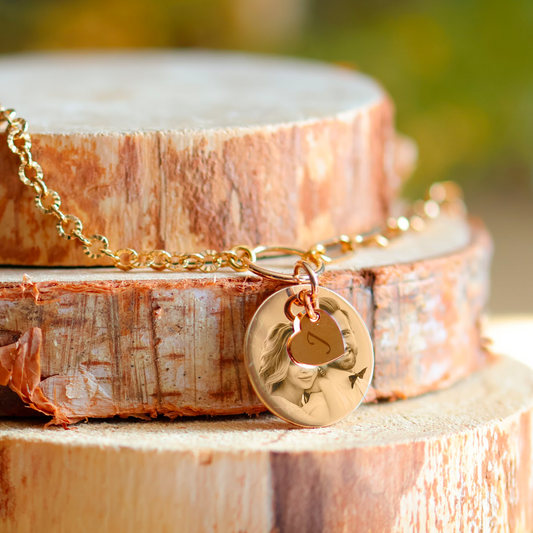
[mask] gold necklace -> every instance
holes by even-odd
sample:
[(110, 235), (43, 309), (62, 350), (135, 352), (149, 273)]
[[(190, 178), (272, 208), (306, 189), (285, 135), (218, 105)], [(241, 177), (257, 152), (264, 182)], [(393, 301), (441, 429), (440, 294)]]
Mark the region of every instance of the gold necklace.
[[(329, 425), (347, 416), (361, 403), (369, 387), (374, 368), (374, 356), (371, 338), (365, 323), (355, 309), (336, 293), (319, 285), (319, 279), (329, 263), (343, 258), (361, 248), (373, 246), (387, 247), (390, 241), (409, 231), (423, 231), (428, 219), (435, 219), (443, 210), (466, 213), (461, 190), (454, 182), (435, 183), (431, 187), (426, 198), (413, 203), (404, 215), (389, 218), (383, 226), (367, 233), (352, 236), (342, 235), (314, 244), (307, 250), (283, 246), (239, 244), (228, 250), (185, 253), (162, 250), (138, 251), (131, 248), (111, 249), (107, 238), (100, 234), (84, 235), (82, 221), (75, 215), (62, 213), (59, 193), (47, 187), (41, 167), (32, 157), (32, 144), (26, 120), (16, 116), (16, 111), (0, 106), (0, 124), (6, 123), (7, 142), (10, 150), (19, 157), (19, 177), (24, 184), (34, 189), (36, 208), (44, 214), (56, 217), (58, 235), (65, 239), (79, 241), (85, 254), (94, 260), (106, 255), (118, 269), (150, 268), (157, 270), (214, 272), (226, 266), (238, 272), (251, 272), (262, 277), (285, 282), (292, 285), (273, 294), (258, 309), (247, 329), (244, 351), (248, 374), (255, 391), (268, 409), (281, 418), (297, 425), (308, 427)], [(277, 256), (298, 256), (292, 273), (285, 273), (264, 267), (260, 260)]]

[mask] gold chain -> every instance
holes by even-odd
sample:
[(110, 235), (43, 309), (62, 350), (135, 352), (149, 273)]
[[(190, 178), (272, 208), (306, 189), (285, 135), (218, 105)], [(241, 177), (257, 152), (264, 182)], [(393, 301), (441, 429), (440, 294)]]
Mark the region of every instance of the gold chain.
[(59, 193), (47, 187), (41, 167), (33, 158), (31, 150), (32, 144), (26, 120), (16, 116), (15, 110), (0, 106), (0, 124), (6, 122), (7, 143), (10, 149), (20, 159), (19, 176), (24, 184), (35, 189), (35, 206), (42, 213), (56, 217), (58, 235), (67, 240), (75, 239), (81, 242), (85, 254), (93, 260), (105, 256), (111, 259), (115, 267), (124, 270), (149, 267), (155, 270), (190, 271), (214, 272), (220, 268), (229, 267), (238, 272), (251, 271), (258, 273), (269, 272), (257, 266), (255, 262), (274, 253), (285, 255), (298, 255), (304, 260), (310, 261), (317, 271), (323, 271), (324, 264), (339, 259), (361, 247), (376, 246), (388, 246), (390, 240), (410, 230), (421, 231), (425, 226), (427, 220), (437, 218), (444, 208), (450, 211), (465, 213), (461, 188), (453, 182), (441, 182), (432, 185), (425, 200), (420, 200), (411, 205), (407, 213), (401, 216), (389, 218), (384, 226), (368, 233), (351, 236), (343, 235), (315, 244), (308, 250), (283, 247), (237, 245), (229, 250), (221, 251), (210, 250), (199, 253), (170, 252), (163, 250), (157, 250), (138, 252), (130, 247), (112, 251), (106, 237), (100, 234), (84, 235), (82, 222), (77, 216), (61, 212), (61, 198)]

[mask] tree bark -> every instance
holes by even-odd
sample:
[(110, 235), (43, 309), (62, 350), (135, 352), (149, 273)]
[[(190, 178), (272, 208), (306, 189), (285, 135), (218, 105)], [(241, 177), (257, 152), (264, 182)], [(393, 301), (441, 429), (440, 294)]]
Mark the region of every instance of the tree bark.
[(0, 528), (3, 533), (32, 533), (38, 524), (39, 533), (135, 531), (139, 533), (157, 531), (198, 533), (214, 531), (267, 533), (299, 531), (333, 533), (349, 531), (381, 532), (504, 531), (515, 533), (533, 530), (533, 453), (531, 429), (533, 424), (533, 371), (516, 361), (501, 359), (448, 389), (406, 401), (363, 406), (342, 423), (316, 430), (296, 429), (268, 414), (250, 418), (241, 416), (219, 420), (130, 422), (126, 421), (90, 422), (70, 430), (43, 430), (41, 421), (7, 420), (0, 423)]
[[(397, 141), (394, 130), (392, 102), (379, 85), (365, 76), (339, 67), (310, 62), (226, 53), (188, 52), (129, 53), (97, 55), (43, 54), (0, 58), (4, 105), (14, 107), (28, 120), (35, 160), (41, 164), (48, 186), (61, 195), (63, 212), (80, 217), (87, 235), (105, 234), (114, 250), (129, 247), (141, 251), (155, 249), (185, 252), (226, 249), (236, 245), (281, 244), (306, 248), (317, 240), (369, 230), (386, 220), (402, 180), (398, 173), (410, 173), (416, 152), (408, 142)], [(105, 256), (96, 263), (67, 241), (57, 237), (54, 220), (36, 211), (30, 190), (18, 180), (18, 159), (8, 151), (4, 134), (0, 139), (0, 264), (53, 266), (110, 265)]]
[[(4, 381), (14, 390), (34, 389), (34, 372), (27, 375), (28, 385), (11, 386), (9, 380), (16, 366), (35, 369), (35, 359), (40, 358), (40, 385), (44, 398), (39, 406), (24, 396), (26, 404), (37, 408), (47, 400), (58, 409), (38, 409), (55, 417), (56, 424), (88, 417), (135, 416), (223, 415), (264, 410), (247, 379), (242, 351), (246, 326), (262, 301), (284, 285), (245, 274), (223, 273), (210, 274), (190, 273), (121, 272), (113, 269), (46, 270), (0, 269), (0, 340), (4, 337)], [(336, 291), (354, 305), (364, 319), (374, 339), (376, 365), (370, 399), (392, 399), (408, 397), (446, 386), (481, 366), (487, 359), (478, 324), (488, 296), (491, 240), (479, 222), (470, 226), (464, 221), (443, 217), (421, 233), (411, 233), (397, 240), (389, 249), (362, 249), (352, 257), (328, 269), (321, 279), (321, 285)], [(42, 330), (42, 343), (32, 342), (33, 350), (26, 350), (22, 337), (34, 328)], [(15, 405), (6, 402), (4, 414), (14, 414)]]

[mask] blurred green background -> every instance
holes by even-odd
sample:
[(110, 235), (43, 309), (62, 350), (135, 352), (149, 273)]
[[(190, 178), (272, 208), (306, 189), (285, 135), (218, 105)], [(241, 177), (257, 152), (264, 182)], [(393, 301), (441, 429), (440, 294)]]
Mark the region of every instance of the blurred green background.
[(398, 129), (416, 140), (420, 151), (419, 166), (405, 194), (417, 195), (434, 180), (455, 179), (464, 185), (471, 212), (483, 216), (496, 241), (492, 309), (498, 312), (533, 312), (533, 0), (371, 0), (77, 0), (0, 0), (0, 54), (30, 50), (125, 47), (190, 47), (219, 48), (292, 55), (348, 64), (378, 78), (396, 101)]

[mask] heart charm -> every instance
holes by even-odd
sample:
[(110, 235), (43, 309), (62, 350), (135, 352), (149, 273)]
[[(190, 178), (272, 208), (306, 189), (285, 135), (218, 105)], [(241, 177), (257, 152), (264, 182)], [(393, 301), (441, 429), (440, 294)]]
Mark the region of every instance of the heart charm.
[(296, 317), (293, 323), (294, 332), (289, 339), (287, 345), (287, 350), (290, 357), (293, 362), (299, 365), (316, 366), (326, 365), (338, 359), (344, 355), (345, 351), (345, 345), (341, 331), (339, 326), (333, 317), (324, 310), (317, 311), (318, 319), (313, 322), (306, 313)]

